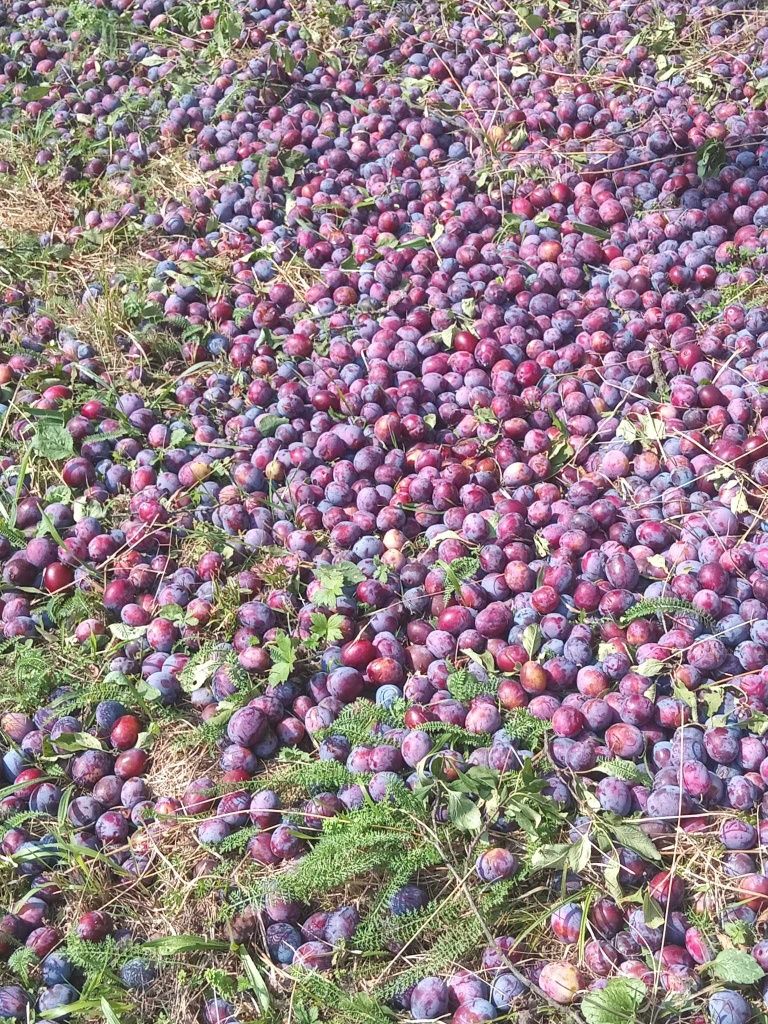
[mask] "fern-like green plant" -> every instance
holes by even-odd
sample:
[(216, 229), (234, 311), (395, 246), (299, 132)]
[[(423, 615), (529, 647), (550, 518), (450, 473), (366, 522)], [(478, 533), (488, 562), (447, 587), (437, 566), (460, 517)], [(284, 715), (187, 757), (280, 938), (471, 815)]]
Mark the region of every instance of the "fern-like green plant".
[(498, 678), (490, 677), (485, 680), (481, 680), (467, 668), (459, 668), (450, 672), (445, 685), (452, 697), (463, 702), (469, 702), (479, 696), (495, 695), (498, 689), (499, 682)]
[(515, 708), (507, 714), (504, 730), (512, 739), (521, 744), (526, 748), (534, 751), (540, 748), (546, 735), (551, 727), (547, 721), (535, 717), (525, 708)]
[[(460, 895), (456, 899), (445, 902), (429, 933), (421, 937), (426, 946), (414, 965), (402, 971), (393, 973), (375, 992), (381, 1000), (388, 1000), (427, 976), (440, 976), (450, 973), (456, 965), (471, 960), (473, 954), (484, 941), (485, 935), (483, 917), (476, 917)], [(410, 924), (417, 927), (422, 923), (414, 919)]]
[(650, 780), (648, 772), (642, 767), (630, 761), (618, 758), (607, 758), (599, 762), (597, 768), (607, 774), (635, 784), (648, 784)]
[(153, 955), (140, 943), (119, 941), (110, 936), (97, 943), (83, 940), (71, 933), (66, 940), (66, 957), (87, 975), (115, 974), (123, 964), (138, 957), (145, 959), (153, 959)]
[(354, 774), (342, 764), (334, 760), (321, 760), (302, 753), (300, 757), (284, 757), (278, 761), (278, 766), (266, 776), (261, 776), (253, 782), (254, 789), (268, 786), (282, 796), (289, 797), (294, 794), (299, 800), (320, 792), (335, 791), (344, 786), (356, 782), (360, 782), (365, 778)]
[(7, 651), (0, 663), (0, 693), (5, 690), (8, 696), (13, 695), (13, 706), (18, 710), (33, 712), (43, 703), (50, 692), (61, 680), (55, 680), (54, 664), (43, 649), (34, 645), (34, 641), (28, 639)]
[(434, 737), (434, 746), (436, 750), (449, 746), (459, 751), (473, 750), (490, 743), (492, 737), (487, 733), (474, 733), (460, 726), (445, 723), (438, 721), (430, 721), (422, 724), (419, 728)]
[(682, 599), (663, 597), (643, 599), (619, 617), (619, 624), (623, 627), (636, 620), (654, 615), (673, 615), (681, 613), (688, 613), (696, 616), (710, 628), (714, 628), (714, 622), (711, 617), (690, 603)]
[(296, 983), (293, 1005), (294, 1015), (297, 1021), (303, 1024), (315, 1024), (319, 1019), (317, 1007), (323, 1008), (325, 1020), (330, 1024), (392, 1024), (395, 1015), (379, 999), (363, 992), (350, 993), (326, 976), (313, 972), (296, 972)]
[(422, 872), (441, 863), (442, 856), (433, 845), (424, 844), (406, 852), (390, 872), (388, 882), (379, 889), (365, 919), (355, 936), (355, 947), (371, 953), (389, 947), (388, 943), (396, 941), (403, 947), (411, 940), (406, 933), (413, 924), (427, 914), (434, 913), (433, 905), (396, 917), (389, 912), (389, 903), (398, 889)]
[(39, 963), (39, 957), (33, 950), (25, 946), (21, 946), (12, 952), (8, 958), (7, 963), (9, 970), (17, 976), (23, 986), (28, 987), (31, 983), (31, 975), (34, 969)]
[(248, 904), (262, 902), (271, 891), (308, 903), (358, 878), (377, 874), (387, 879), (400, 874), (404, 859), (409, 861), (415, 849), (428, 843), (426, 834), (414, 827), (414, 822), (425, 815), (424, 803), (402, 784), (391, 786), (387, 800), (377, 803), (368, 800), (360, 809), (325, 820), (320, 836), (306, 855), (284, 872), (267, 878), (259, 877), (253, 885), (234, 895), (234, 908), (239, 909)]
[(27, 827), (30, 823), (38, 819), (48, 817), (47, 813), (25, 810), (12, 815), (4, 819), (0, 825), (0, 839), (13, 829)]
[(256, 826), (249, 826), (238, 830), (230, 835), (224, 838), (216, 847), (217, 852), (223, 854), (242, 851), (247, 845), (251, 838), (262, 830)]
[[(353, 746), (371, 743), (374, 739), (373, 731), (377, 725), (384, 724), (396, 727), (402, 724), (399, 707), (388, 708), (363, 698), (361, 698), (343, 708), (332, 725), (316, 734), (316, 738), (321, 740), (331, 735), (344, 736)], [(378, 744), (386, 744), (388, 740), (386, 735), (377, 735), (374, 740)]]
[(471, 580), (479, 570), (480, 564), (477, 556), (467, 556), (455, 559), (451, 562), (439, 561), (435, 565), (444, 571), (445, 577), (445, 593), (447, 599), (459, 594), (462, 584)]

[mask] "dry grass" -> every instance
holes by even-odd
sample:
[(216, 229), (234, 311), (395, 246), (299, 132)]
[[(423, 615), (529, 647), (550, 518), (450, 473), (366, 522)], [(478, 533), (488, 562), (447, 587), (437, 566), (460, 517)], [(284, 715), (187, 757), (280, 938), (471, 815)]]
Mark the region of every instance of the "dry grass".
[(153, 792), (179, 798), (192, 780), (216, 771), (216, 761), (203, 743), (191, 747), (188, 740), (195, 735), (196, 726), (183, 720), (164, 724), (161, 731), (152, 748), (152, 758), (146, 778), (147, 784)]
[(136, 184), (162, 208), (164, 202), (171, 199), (183, 201), (193, 189), (209, 189), (227, 176), (220, 171), (207, 173), (200, 171), (196, 164), (190, 160), (188, 150), (182, 146), (172, 146), (151, 161), (137, 177)]
[(0, 144), (0, 156), (10, 159), (14, 167), (14, 173), (0, 176), (0, 206), (3, 212), (0, 228), (3, 236), (18, 233), (38, 234), (45, 232), (56, 234), (64, 232), (73, 225), (78, 200), (76, 195), (42, 169), (35, 167), (34, 163), (18, 156), (14, 157), (15, 149), (7, 149)]

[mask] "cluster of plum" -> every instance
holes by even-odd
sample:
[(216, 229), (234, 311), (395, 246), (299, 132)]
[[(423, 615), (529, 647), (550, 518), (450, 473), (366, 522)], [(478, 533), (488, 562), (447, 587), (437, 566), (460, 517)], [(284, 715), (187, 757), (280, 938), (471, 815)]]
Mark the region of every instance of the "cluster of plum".
[[(764, 998), (768, 765), (768, 536), (763, 517), (768, 481), (768, 85), (768, 31), (758, 4), (702, 0), (689, 5), (612, 0), (594, 11), (553, 6), (382, 4), (347, 0), (308, 19), (299, 0), (213, 0), (195, 8), (181, 0), (12, 0), (0, 16), (1, 187), (31, 175), (58, 210), (48, 226), (0, 236), (0, 412), (0, 616), (6, 665), (43, 648), (62, 676), (36, 709), (3, 693), (2, 815), (24, 819), (3, 832), (3, 852), (31, 893), (0, 922), (2, 956), (25, 944), (39, 959), (37, 992), (13, 982), (0, 990), (0, 1016), (21, 1020), (76, 1001), (84, 979), (63, 951), (66, 896), (55, 881), (70, 855), (58, 833), (117, 868), (114, 885), (152, 877), (152, 849), (171, 842), (168, 821), (187, 820), (208, 864), (242, 849), (252, 871), (279, 882), (311, 852), (324, 829), (440, 775), (454, 782), (476, 768), (500, 780), (533, 770), (574, 848), (613, 828), (613, 855), (597, 844), (578, 865), (559, 863), (547, 930), (555, 946), (503, 934), (464, 965), (405, 985), (389, 1005), (415, 1019), (477, 1024), (541, 1000), (567, 1006), (622, 979), (642, 985), (646, 1000), (721, 1024), (746, 1024)], [(312, 970), (344, 980), (337, 953), (351, 951), (366, 909), (339, 893), (331, 910), (275, 894), (237, 926), (278, 972)], [(176, 795), (149, 792), (147, 734), (182, 720), (212, 737), (217, 759)], [(526, 884), (536, 862), (501, 808), (477, 857), (473, 885)], [(290, 758), (336, 762), (345, 780), (296, 797), (270, 785), (270, 771)], [(88, 703), (88, 683), (59, 663), (63, 632), (73, 658), (126, 690), (121, 699)], [(422, 912), (433, 896), (428, 879), (413, 878), (390, 898), (393, 917)], [(98, 908), (74, 925), (74, 936), (89, 942), (123, 932)], [(125, 988), (143, 991), (157, 981), (153, 963), (133, 959), (121, 968)], [(367, 704), (381, 711), (366, 737), (350, 739), (347, 714)], [(202, 1007), (206, 1024), (236, 1021), (236, 1006), (217, 994)], [(731, 980), (711, 963), (734, 945), (741, 961)], [(523, 716), (547, 737), (542, 746), (511, 728)], [(707, 851), (708, 879), (675, 846)], [(111, 270), (94, 272), (94, 253), (110, 251)], [(112, 312), (110, 344), (96, 326)]]
[[(27, 1020), (27, 1007), (35, 1006), (39, 1012), (58, 1010), (78, 1000), (82, 973), (67, 955), (65, 941), (68, 935), (88, 943), (98, 943), (108, 935), (118, 939), (131, 939), (130, 931), (115, 926), (109, 914), (98, 909), (78, 915), (67, 932), (60, 922), (64, 894), (55, 873), (66, 868), (67, 851), (93, 851), (124, 872), (139, 873), (141, 860), (131, 856), (130, 843), (137, 827), (149, 819), (149, 811), (165, 814), (163, 800), (152, 801), (142, 776), (147, 764), (147, 754), (135, 746), (142, 724), (117, 701), (103, 701), (96, 706), (94, 731), (88, 735), (77, 717), (57, 712), (56, 705), (72, 695), (64, 689), (32, 717), (22, 713), (7, 712), (0, 721), (0, 729), (9, 745), (2, 756), (2, 776), (11, 785), (1, 804), (4, 816), (28, 816), (30, 828), (11, 825), (3, 831), (1, 848), (28, 896), (15, 900), (20, 907), (0, 918), (0, 948), (6, 959), (22, 946), (34, 954), (41, 985), (36, 995), (15, 984), (0, 988), (0, 1009), (4, 1018)], [(153, 965), (138, 958), (127, 960), (120, 968), (120, 977), (126, 988), (140, 990), (152, 984), (157, 974)], [(65, 831), (58, 827), (63, 810)], [(44, 755), (49, 764), (36, 767)], [(51, 773), (51, 760), (56, 763), (57, 772)], [(83, 744), (83, 737), (90, 735), (92, 742)]]

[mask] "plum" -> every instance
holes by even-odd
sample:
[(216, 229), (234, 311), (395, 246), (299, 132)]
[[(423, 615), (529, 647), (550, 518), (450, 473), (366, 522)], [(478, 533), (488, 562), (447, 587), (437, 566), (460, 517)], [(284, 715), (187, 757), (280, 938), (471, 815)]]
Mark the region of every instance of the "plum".
[(411, 993), (410, 1006), (411, 1015), (416, 1020), (435, 1020), (441, 1017), (448, 1011), (449, 1001), (449, 990), (444, 980), (434, 977), (427, 977), (418, 982)]
[(574, 966), (565, 961), (556, 961), (545, 964), (539, 976), (538, 984), (546, 996), (557, 1004), (568, 1005), (572, 1003), (585, 986), (585, 979)]

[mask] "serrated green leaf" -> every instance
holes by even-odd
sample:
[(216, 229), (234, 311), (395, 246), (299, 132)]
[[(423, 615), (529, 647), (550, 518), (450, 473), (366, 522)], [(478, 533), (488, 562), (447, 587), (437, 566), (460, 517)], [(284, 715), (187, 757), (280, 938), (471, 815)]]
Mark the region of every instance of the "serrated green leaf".
[(62, 421), (47, 419), (41, 419), (38, 423), (31, 441), (31, 448), (41, 455), (54, 461), (60, 461), (68, 458), (74, 454), (74, 440)]
[(765, 973), (753, 956), (744, 951), (733, 949), (722, 949), (709, 966), (712, 973), (721, 980), (730, 984), (753, 984), (761, 979)]
[(298, 655), (298, 640), (287, 635), (284, 631), (280, 631), (267, 646), (273, 659), (273, 663), (269, 673), (269, 682), (273, 685), (287, 681), (293, 671)]
[(572, 844), (548, 844), (534, 851), (531, 858), (531, 871), (539, 871), (563, 867), (568, 863), (571, 852), (573, 848)]
[(646, 988), (641, 980), (633, 978), (614, 978), (609, 980), (603, 989), (588, 993), (582, 1001), (581, 1010), (587, 1024), (633, 1024), (637, 1019), (637, 1015), (646, 998)]
[(327, 616), (322, 613), (311, 613), (311, 633), (310, 640), (313, 641), (313, 646), (324, 644), (330, 647), (343, 637), (343, 629), (344, 617), (336, 613)]
[(184, 608), (177, 604), (163, 605), (160, 611), (160, 618), (165, 619), (174, 624), (179, 624), (184, 623), (186, 614)]
[(346, 561), (326, 566), (318, 566), (315, 570), (315, 578), (320, 585), (315, 594), (313, 600), (317, 605), (335, 607), (336, 603), (343, 593), (346, 586), (362, 582), (366, 577), (355, 563)]

